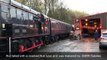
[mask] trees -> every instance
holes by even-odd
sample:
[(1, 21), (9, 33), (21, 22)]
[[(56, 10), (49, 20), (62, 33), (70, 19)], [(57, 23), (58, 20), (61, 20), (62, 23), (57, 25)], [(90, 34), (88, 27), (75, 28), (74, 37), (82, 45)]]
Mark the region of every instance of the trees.
[(74, 11), (70, 9), (64, 7), (63, 3), (58, 0), (15, 0), (21, 3), (30, 7), (35, 10), (45, 14), (52, 18), (54, 18), (68, 23), (73, 24), (73, 19), (76, 18), (77, 18), (88, 15), (87, 13), (78, 11)]
[(51, 14), (52, 16), (57, 6), (58, 0), (44, 0), (45, 12), (46, 15)]

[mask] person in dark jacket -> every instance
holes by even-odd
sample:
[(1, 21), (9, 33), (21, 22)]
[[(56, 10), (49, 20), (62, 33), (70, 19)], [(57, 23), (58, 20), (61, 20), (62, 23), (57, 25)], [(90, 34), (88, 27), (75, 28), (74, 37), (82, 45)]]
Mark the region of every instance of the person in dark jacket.
[(94, 32), (94, 37), (96, 41), (98, 40), (99, 36), (99, 34), (97, 30)]

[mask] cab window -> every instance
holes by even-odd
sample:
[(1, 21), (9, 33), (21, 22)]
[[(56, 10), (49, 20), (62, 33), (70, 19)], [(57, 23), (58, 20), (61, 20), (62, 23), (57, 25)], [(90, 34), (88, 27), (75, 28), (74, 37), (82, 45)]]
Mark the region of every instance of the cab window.
[(22, 14), (22, 10), (21, 9), (17, 9), (17, 21), (15, 21), (19, 24), (21, 24), (23, 19)]
[(7, 4), (3, 3), (1, 3), (1, 15), (2, 19), (7, 20), (8, 20), (9, 16), (9, 8)]

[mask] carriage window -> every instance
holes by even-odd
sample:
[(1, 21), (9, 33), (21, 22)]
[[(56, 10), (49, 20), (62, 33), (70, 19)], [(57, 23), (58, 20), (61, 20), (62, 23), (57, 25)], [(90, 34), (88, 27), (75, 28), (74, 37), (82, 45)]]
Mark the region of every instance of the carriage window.
[(55, 28), (57, 24), (56, 23), (52, 23), (51, 26), (53, 28)]
[(11, 6), (10, 10), (11, 18), (15, 18), (16, 16), (16, 8), (15, 8)]
[(61, 23), (60, 22), (59, 26), (62, 30), (63, 29), (64, 25)]

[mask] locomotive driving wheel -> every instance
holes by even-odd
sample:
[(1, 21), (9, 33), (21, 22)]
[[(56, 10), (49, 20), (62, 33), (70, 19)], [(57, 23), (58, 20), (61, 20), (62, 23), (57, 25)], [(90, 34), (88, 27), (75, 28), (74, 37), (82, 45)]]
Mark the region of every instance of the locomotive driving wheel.
[[(32, 47), (32, 41), (29, 39), (23, 39), (22, 42), (22, 46), (23, 44), (24, 48), (28, 48)], [(30, 50), (27, 52), (32, 52), (33, 50), (34, 49)]]

